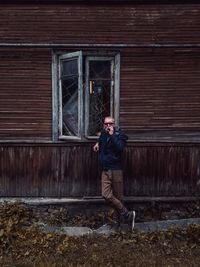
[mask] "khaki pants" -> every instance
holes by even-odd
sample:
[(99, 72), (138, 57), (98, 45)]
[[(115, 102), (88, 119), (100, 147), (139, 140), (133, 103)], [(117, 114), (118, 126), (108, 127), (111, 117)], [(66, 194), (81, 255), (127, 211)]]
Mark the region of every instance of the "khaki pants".
[(123, 175), (122, 170), (109, 170), (107, 171), (103, 171), (102, 174), (101, 178), (102, 192), (102, 197), (113, 206), (115, 210), (118, 215), (117, 217), (119, 217), (119, 214), (127, 211), (126, 207), (124, 206), (122, 202), (123, 198)]

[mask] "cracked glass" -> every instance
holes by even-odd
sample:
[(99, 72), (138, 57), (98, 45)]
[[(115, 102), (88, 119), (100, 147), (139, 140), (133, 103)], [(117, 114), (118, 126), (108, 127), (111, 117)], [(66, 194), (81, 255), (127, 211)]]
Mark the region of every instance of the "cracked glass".
[(77, 136), (79, 131), (78, 130), (78, 83), (79, 79), (78, 74), (78, 60), (76, 59), (72, 59), (70, 60), (66, 60), (62, 62), (62, 75), (61, 79), (62, 87), (61, 85), (62, 93), (62, 134), (68, 136)]
[(99, 133), (103, 126), (103, 121), (104, 117), (109, 115), (111, 110), (111, 61), (93, 60), (89, 62), (89, 118), (88, 135), (91, 136), (95, 136)]

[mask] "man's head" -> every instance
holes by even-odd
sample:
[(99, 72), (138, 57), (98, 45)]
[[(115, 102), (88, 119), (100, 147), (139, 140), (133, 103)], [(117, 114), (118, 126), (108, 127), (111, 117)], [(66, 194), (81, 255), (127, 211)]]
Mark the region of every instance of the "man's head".
[(109, 116), (107, 116), (106, 118), (105, 116), (104, 123), (104, 129), (107, 131), (109, 131), (109, 129), (114, 127), (115, 125), (115, 121), (113, 117)]

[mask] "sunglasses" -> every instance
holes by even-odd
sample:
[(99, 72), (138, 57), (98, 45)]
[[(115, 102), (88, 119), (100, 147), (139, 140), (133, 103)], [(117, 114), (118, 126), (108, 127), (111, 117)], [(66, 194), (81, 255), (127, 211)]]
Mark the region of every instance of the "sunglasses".
[(106, 122), (108, 123), (104, 123), (104, 125), (114, 125), (114, 123), (112, 122)]

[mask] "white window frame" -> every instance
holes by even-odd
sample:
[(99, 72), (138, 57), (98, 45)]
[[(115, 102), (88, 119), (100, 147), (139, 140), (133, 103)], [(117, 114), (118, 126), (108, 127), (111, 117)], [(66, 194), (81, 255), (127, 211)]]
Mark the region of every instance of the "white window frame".
[[(114, 117), (116, 125), (119, 125), (119, 115), (120, 93), (120, 53), (98, 52), (84, 53), (81, 51), (71, 53), (56, 53), (52, 52), (52, 116), (52, 138), (54, 142), (65, 140), (70, 140), (74, 141), (90, 139), (97, 139), (97, 136), (87, 136), (87, 131), (89, 123), (89, 108), (87, 104), (89, 100), (89, 89), (88, 85), (83, 85), (83, 71), (82, 66), (83, 62), (83, 56), (87, 57), (86, 58), (85, 63), (86, 70), (85, 75), (86, 83), (88, 82), (87, 73), (87, 67), (89, 64), (89, 60), (111, 60), (112, 70), (113, 70), (112, 75), (113, 75), (112, 80), (113, 81), (111, 91), (112, 96), (111, 99), (111, 115)], [(60, 69), (61, 65), (61, 60), (71, 58), (78, 57), (79, 67), (79, 77), (78, 96), (79, 94), (78, 103), (79, 103), (78, 118), (79, 118), (78, 123), (79, 131), (78, 136), (68, 136), (62, 135), (62, 108), (61, 75), (60, 77), (61, 71)], [(86, 90), (84, 95), (83, 90)], [(83, 122), (86, 124), (83, 127)]]
[[(81, 139), (82, 127), (82, 122), (83, 120), (81, 114), (83, 114), (83, 99), (82, 80), (82, 51), (78, 51), (78, 52), (64, 54), (61, 56), (59, 58), (58, 71), (59, 69), (59, 139)], [(61, 70), (61, 65), (63, 60), (68, 59), (74, 59), (72, 58), (78, 59), (78, 135), (76, 136), (71, 136), (63, 135), (63, 125), (62, 106), (62, 89)]]

